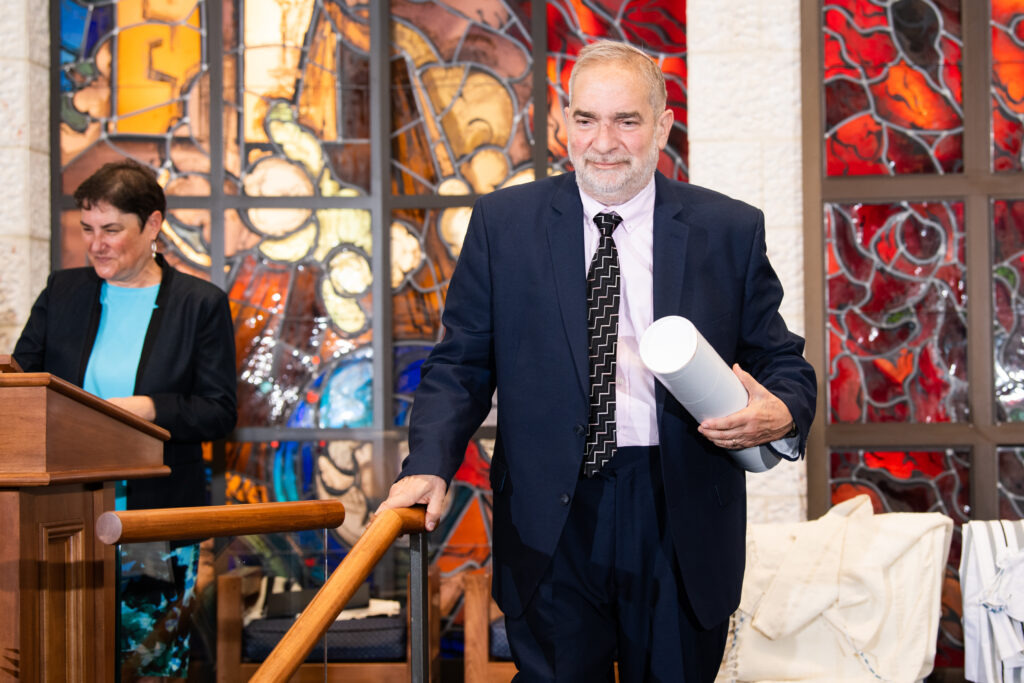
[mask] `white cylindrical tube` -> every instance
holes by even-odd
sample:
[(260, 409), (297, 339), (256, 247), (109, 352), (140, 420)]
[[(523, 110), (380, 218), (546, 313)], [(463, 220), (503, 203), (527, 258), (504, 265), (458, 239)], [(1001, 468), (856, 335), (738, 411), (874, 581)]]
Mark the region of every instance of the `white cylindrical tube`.
[[(748, 401), (748, 394), (740, 381), (725, 362), (688, 319), (678, 316), (667, 316), (656, 321), (644, 332), (639, 345), (640, 356), (645, 365), (668, 390), (698, 422), (731, 414), (745, 407)], [(762, 472), (776, 465), (780, 459), (764, 447), (755, 446), (730, 452), (735, 461), (747, 471)]]

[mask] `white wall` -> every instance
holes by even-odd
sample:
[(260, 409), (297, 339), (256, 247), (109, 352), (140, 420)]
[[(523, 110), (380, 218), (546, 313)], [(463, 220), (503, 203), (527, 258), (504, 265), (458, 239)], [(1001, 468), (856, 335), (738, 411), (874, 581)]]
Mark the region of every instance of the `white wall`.
[[(803, 297), (803, 247), (799, 0), (752, 2), (748, 0), (687, 0), (689, 168), (692, 182), (721, 191), (765, 210), (768, 254), (785, 287), (782, 315), (794, 333), (804, 334)], [(751, 522), (774, 521), (798, 521), (806, 519), (806, 466), (802, 463), (783, 463), (765, 474), (748, 474), (748, 518)]]
[(9, 0), (4, 5), (4, 19), (0, 24), (0, 354), (11, 352), (35, 298), (44, 285), (49, 269), (50, 214), (49, 191), (49, 32), (47, 0)]

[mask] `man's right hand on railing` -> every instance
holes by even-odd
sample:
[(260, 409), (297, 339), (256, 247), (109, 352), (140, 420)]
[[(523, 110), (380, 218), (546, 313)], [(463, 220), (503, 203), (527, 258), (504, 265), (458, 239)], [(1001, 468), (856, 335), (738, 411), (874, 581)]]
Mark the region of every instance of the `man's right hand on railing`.
[(391, 486), (388, 496), (377, 509), (376, 514), (388, 509), (399, 508), (405, 508), (415, 505), (426, 504), (425, 521), (425, 527), (427, 531), (431, 531), (435, 528), (443, 510), (443, 504), (447, 486), (443, 479), (435, 475), (410, 475), (398, 480)]

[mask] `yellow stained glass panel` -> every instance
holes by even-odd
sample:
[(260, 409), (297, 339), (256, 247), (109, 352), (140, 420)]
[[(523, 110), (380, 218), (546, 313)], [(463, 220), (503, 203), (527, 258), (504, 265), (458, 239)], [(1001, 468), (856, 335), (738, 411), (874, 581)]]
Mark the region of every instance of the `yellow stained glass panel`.
[(341, 296), (336, 293), (329, 279), (325, 279), (321, 285), (321, 293), (325, 307), (332, 321), (342, 331), (349, 334), (354, 334), (362, 330), (367, 325), (367, 317), (356, 301), (350, 298)]
[(148, 2), (125, 2), (117, 4), (117, 49), (120, 57), (116, 62), (115, 94), (117, 119), (113, 127), (117, 133), (164, 135), (174, 121), (183, 115), (182, 104), (178, 100), (186, 87), (199, 73), (201, 66), (201, 48), (200, 15), (195, 0), (155, 0)]

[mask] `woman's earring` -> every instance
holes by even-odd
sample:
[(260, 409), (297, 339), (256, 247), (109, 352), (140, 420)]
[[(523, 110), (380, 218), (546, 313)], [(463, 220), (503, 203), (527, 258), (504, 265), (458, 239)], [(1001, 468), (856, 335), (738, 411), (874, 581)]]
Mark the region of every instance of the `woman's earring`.
[(151, 250), (153, 258), (156, 258), (157, 252), (157, 243), (155, 239), (151, 243)]

